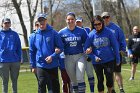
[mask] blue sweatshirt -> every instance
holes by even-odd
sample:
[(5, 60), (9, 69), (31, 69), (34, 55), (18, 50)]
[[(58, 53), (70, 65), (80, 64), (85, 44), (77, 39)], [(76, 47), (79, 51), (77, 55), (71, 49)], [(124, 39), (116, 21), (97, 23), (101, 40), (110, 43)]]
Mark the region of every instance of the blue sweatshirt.
[(124, 51), (125, 53), (126, 49), (126, 45), (127, 47), (125, 37), (123, 32), (121, 28), (119, 26), (112, 22), (110, 22), (109, 25), (105, 26), (111, 29), (114, 34), (115, 32), (115, 35), (119, 45), (119, 51)]
[[(103, 28), (102, 32), (98, 33), (97, 32), (95, 29), (89, 33), (89, 36), (86, 41), (84, 49), (85, 49), (85, 50), (91, 46), (93, 48), (92, 51), (93, 51), (90, 55), (93, 64), (100, 64), (115, 60), (116, 58), (116, 62), (119, 63), (120, 63), (120, 59), (119, 50), (118, 44), (116, 39), (115, 36), (110, 29), (105, 27), (106, 28)], [(95, 60), (97, 57), (101, 59), (101, 61), (99, 62), (95, 62)]]
[(17, 33), (10, 28), (9, 30), (5, 31), (1, 29), (0, 32), (0, 62), (4, 63), (9, 62), (21, 62), (22, 51), (21, 48), (21, 42), (19, 37)]
[[(57, 32), (55, 30), (54, 31), (52, 27), (47, 24), (47, 29), (42, 31), (43, 30), (38, 29), (36, 32), (31, 34), (29, 40), (29, 47), (30, 63), (32, 68), (34, 68), (38, 67), (50, 69), (53, 68), (58, 67), (58, 60), (59, 54), (57, 54), (55, 53), (55, 49), (56, 47), (60, 49), (60, 51), (63, 51), (63, 44), (61, 39)], [(52, 62), (48, 64), (45, 59), (46, 57), (50, 56), (52, 57)]]
[(66, 27), (59, 31), (59, 35), (60, 35), (64, 44), (64, 51), (65, 55), (69, 55), (83, 53), (83, 46), (86, 40), (87, 36), (87, 34), (85, 30), (79, 27), (75, 26), (75, 29), (72, 31), (70, 30)]

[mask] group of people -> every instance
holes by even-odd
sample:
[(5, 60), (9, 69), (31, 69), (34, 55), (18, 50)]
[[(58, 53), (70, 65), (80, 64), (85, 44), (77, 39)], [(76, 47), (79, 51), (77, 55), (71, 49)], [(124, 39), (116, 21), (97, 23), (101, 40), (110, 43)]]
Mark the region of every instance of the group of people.
[[(122, 30), (119, 26), (112, 22), (111, 21), (111, 15), (107, 12), (103, 12), (100, 17), (99, 15), (94, 17), (93, 22), (94, 29), (91, 32), (91, 29), (83, 26), (83, 21), (82, 17), (76, 17), (74, 12), (67, 13), (65, 18), (67, 26), (62, 29), (58, 32), (51, 26), (47, 23), (48, 19), (47, 20), (47, 15), (42, 13), (37, 16), (37, 20), (35, 23), (35, 29), (29, 38), (29, 48), (30, 64), (32, 72), (34, 73), (37, 79), (38, 85), (38, 93), (46, 93), (48, 90), (48, 93), (61, 93), (59, 81), (58, 69), (60, 69), (62, 80), (62, 93), (86, 93), (85, 73), (85, 71), (87, 75), (90, 88), (90, 93), (95, 93), (94, 88), (95, 84), (94, 83), (94, 76), (93, 71), (94, 69), (97, 77), (97, 85), (98, 93), (104, 93), (104, 74), (106, 78), (106, 84), (108, 92), (106, 93), (116, 93), (114, 87), (114, 81), (116, 80), (120, 90), (120, 93), (125, 93), (123, 86), (123, 79), (121, 74), (121, 70), (122, 56), (126, 55), (126, 39)], [(11, 26), (11, 20), (8, 18), (4, 18), (2, 21), (2, 28), (0, 31), (0, 75), (2, 79), (2, 89), (3, 93), (8, 93), (8, 85), (9, 75), (10, 75), (12, 82), (13, 93), (18, 93), (17, 88), (17, 81), (20, 67), (20, 63), (22, 59), (21, 44), (18, 34), (10, 28)], [(139, 47), (134, 44), (140, 43), (140, 36), (138, 26), (134, 26), (132, 36), (129, 37), (128, 44), (128, 55), (132, 60), (132, 70), (130, 80), (134, 80), (134, 76), (136, 71), (136, 67), (138, 63), (138, 55), (134, 53), (134, 48)]]

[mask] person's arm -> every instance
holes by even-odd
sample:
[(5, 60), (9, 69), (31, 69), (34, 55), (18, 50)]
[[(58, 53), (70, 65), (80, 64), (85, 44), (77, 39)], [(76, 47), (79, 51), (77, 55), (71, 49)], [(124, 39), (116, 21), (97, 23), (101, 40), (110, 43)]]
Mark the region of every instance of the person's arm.
[(19, 57), (19, 60), (21, 63), (22, 59), (22, 53), (21, 42), (19, 37), (17, 33), (16, 42), (17, 44), (16, 49), (17, 47), (16, 52)]
[(34, 32), (31, 36), (30, 34), (29, 41), (29, 52), (30, 60), (30, 64), (31, 68), (36, 68), (36, 54), (37, 50), (34, 43), (35, 41), (35, 36)]
[(126, 45), (127, 47), (126, 43), (126, 39), (123, 32), (121, 28), (118, 28), (119, 34), (119, 40), (120, 48), (120, 52), (123, 56), (126, 52)]
[(121, 64), (120, 63), (120, 58), (119, 47), (118, 42), (114, 34), (110, 31), (109, 39), (110, 39), (111, 46), (113, 49), (116, 60), (117, 65)]
[(55, 41), (55, 45), (57, 49), (58, 48), (60, 52), (58, 54), (56, 51), (51, 55), (52, 59), (55, 58), (59, 57), (59, 54), (63, 51), (64, 47), (63, 43), (60, 36), (57, 32), (54, 32)]
[(128, 57), (132, 58), (133, 56), (132, 52), (132, 48), (133, 42), (131, 37), (129, 37), (128, 42)]
[(94, 54), (93, 55), (93, 50), (91, 46), (92, 46), (92, 35), (89, 35), (86, 40), (84, 47), (84, 49), (85, 53), (89, 56), (88, 57), (92, 59), (92, 61), (97, 62), (99, 62), (101, 59)]

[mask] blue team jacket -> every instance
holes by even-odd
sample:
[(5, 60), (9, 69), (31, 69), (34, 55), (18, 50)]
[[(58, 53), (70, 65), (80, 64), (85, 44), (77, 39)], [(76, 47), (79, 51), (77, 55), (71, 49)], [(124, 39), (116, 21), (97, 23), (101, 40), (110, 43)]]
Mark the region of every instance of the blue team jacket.
[[(92, 48), (93, 52), (89, 55), (91, 57), (93, 65), (94, 64), (100, 64), (108, 62), (116, 59), (116, 62), (119, 63), (120, 63), (120, 59), (119, 50), (118, 44), (114, 34), (112, 32), (109, 28), (105, 27), (102, 31), (103, 32), (97, 33), (97, 31), (95, 29), (89, 33), (89, 36), (86, 41), (84, 48), (85, 50), (91, 46), (93, 49)], [(95, 58), (97, 58), (98, 57), (102, 60), (99, 62), (95, 62)]]
[(1, 29), (0, 32), (0, 62), (4, 63), (9, 62), (21, 62), (22, 51), (21, 50), (21, 44), (20, 39), (17, 33), (10, 28), (9, 30), (5, 31)]
[(124, 34), (122, 30), (119, 26), (112, 22), (110, 22), (109, 25), (105, 26), (107, 27), (111, 29), (111, 30), (115, 35), (119, 45), (119, 49), (120, 51), (124, 51), (125, 53), (126, 49), (126, 45), (127, 46)]
[[(47, 24), (47, 29), (43, 31), (39, 29), (34, 33), (31, 34), (29, 38), (29, 47), (30, 63), (32, 68), (34, 68), (38, 67), (50, 69), (56, 67), (58, 67), (58, 60), (59, 54), (57, 54), (55, 53), (55, 49), (56, 47), (60, 49), (60, 51), (63, 51), (63, 44), (61, 39), (57, 32), (55, 30), (54, 31), (52, 27)], [(52, 62), (48, 64), (45, 60), (46, 56), (47, 58), (48, 56), (52, 56)]]

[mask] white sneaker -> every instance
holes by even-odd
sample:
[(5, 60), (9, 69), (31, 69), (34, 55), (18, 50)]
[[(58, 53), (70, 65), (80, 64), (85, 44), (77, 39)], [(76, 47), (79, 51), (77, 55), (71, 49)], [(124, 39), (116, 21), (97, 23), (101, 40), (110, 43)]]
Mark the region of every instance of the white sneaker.
[(132, 77), (128, 80), (134, 80), (134, 77)]

